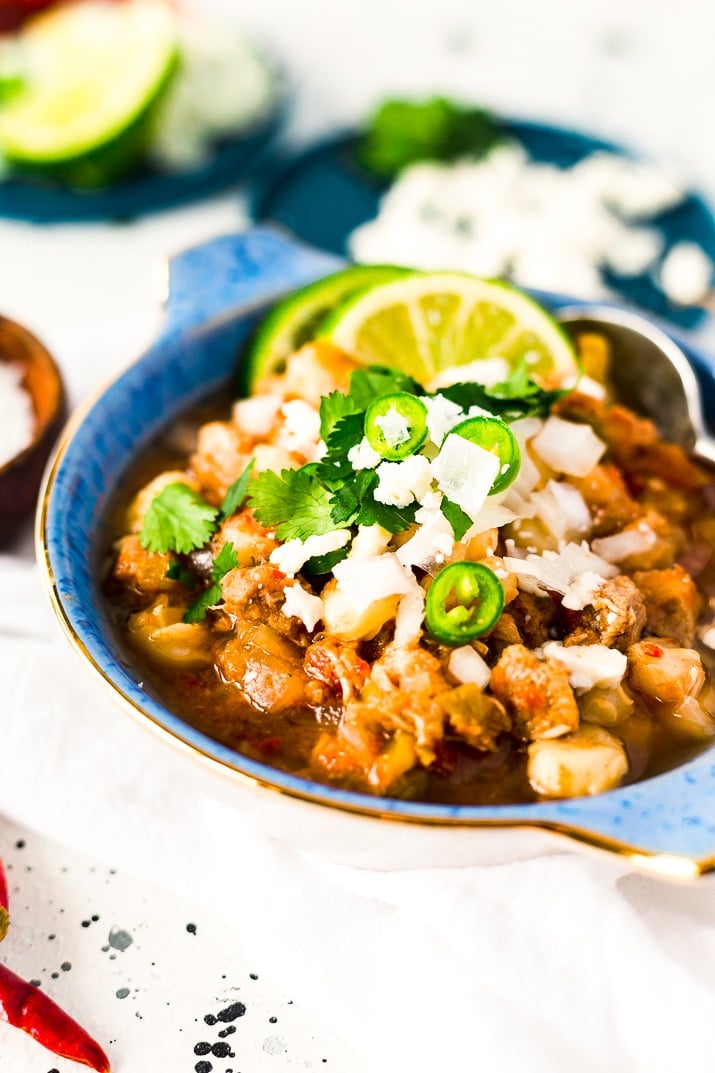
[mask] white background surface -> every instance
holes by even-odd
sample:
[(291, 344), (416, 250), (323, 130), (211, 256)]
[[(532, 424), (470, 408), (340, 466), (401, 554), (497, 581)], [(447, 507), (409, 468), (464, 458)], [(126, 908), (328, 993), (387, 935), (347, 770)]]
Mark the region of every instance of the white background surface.
[[(572, 124), (633, 145), (682, 169), (684, 175), (715, 199), (715, 139), (711, 135), (715, 72), (712, 60), (715, 18), (708, 0), (606, 0), (590, 4), (561, 0), (495, 0), (490, 4), (464, 0), (333, 0), (202, 0), (237, 16), (283, 59), (295, 87), (294, 139), (349, 122), (385, 92), (459, 92), (504, 112)], [(369, 1069), (372, 1042), (356, 1033), (349, 1045), (337, 1042), (322, 1008), (306, 1008), (296, 1017), (286, 1003), (301, 997), (282, 991), (281, 962), (272, 954), (268, 981), (259, 963), (245, 964), (239, 932), (229, 934), (209, 912), (125, 875), (107, 877), (105, 861), (96, 865), (9, 823), (0, 825), (0, 846), (12, 865), (11, 884), (19, 910), (2, 955), (20, 972), (39, 978), (105, 1041), (119, 1040), (117, 1073), (190, 1072), (197, 1060), (185, 1042), (199, 1040), (195, 1022), (220, 999), (226, 973), (232, 986), (249, 987), (248, 972), (259, 974), (235, 1073), (281, 1073), (298, 1068), (349, 1071), (356, 1056)], [(25, 323), (47, 343), (64, 369), (73, 405), (94, 391), (149, 342), (160, 320), (156, 301), (156, 259), (190, 243), (236, 228), (244, 221), (241, 201), (232, 193), (206, 203), (124, 226), (38, 227), (0, 221), (0, 311)], [(712, 934), (712, 916), (705, 893), (649, 893), (641, 881), (632, 880), (627, 894), (655, 934), (660, 929), (674, 952), (687, 922), (696, 917)], [(0, 1072), (41, 1073), (74, 1068), (53, 1060), (22, 1035), (0, 1027)], [(112, 925), (133, 929), (143, 940), (110, 963), (99, 946), (98, 931)], [(634, 1022), (614, 1028), (615, 1010), (610, 1010), (611, 1030), (634, 1062), (609, 1068), (638, 1069)], [(606, 1069), (576, 1047), (562, 1052), (564, 1073)], [(698, 969), (699, 1005), (715, 998), (711, 975)], [(449, 980), (424, 984), (441, 991), (440, 1011), (449, 1009)], [(265, 1039), (278, 1034), (287, 1040), (286, 1050), (266, 1051)], [(141, 990), (120, 1002), (115, 993), (123, 985)], [(74, 969), (51, 980), (59, 961), (71, 962)], [(49, 958), (49, 933), (57, 934), (58, 957)], [(184, 929), (189, 919), (198, 922), (197, 943)], [(99, 924), (80, 928), (88, 912), (100, 915)], [(703, 1064), (689, 1063), (690, 1073), (711, 1069), (700, 1051)], [(15, 552), (27, 560), (30, 540), (24, 539)], [(280, 1033), (268, 1021), (269, 1014), (280, 1017)], [(22, 853), (12, 848), (20, 837), (28, 843)], [(60, 771), (53, 793), (64, 793)], [(467, 1056), (462, 1069), (479, 1067)], [(695, 930), (685, 942), (699, 943)], [(673, 1034), (687, 1027), (673, 1022)]]

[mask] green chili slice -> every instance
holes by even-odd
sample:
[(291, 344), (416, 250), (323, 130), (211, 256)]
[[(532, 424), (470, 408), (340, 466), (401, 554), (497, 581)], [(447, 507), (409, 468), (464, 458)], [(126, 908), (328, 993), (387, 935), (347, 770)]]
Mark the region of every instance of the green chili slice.
[(425, 620), (428, 631), (435, 640), (445, 645), (454, 646), (465, 644), (487, 632), (497, 621), (504, 607), (504, 592), (502, 584), (493, 571), (483, 564), (466, 561), (449, 564), (437, 574), (427, 594), (425, 614)]
[(515, 479), (519, 471), (521, 463), (521, 453), (517, 440), (508, 425), (502, 419), (485, 416), (475, 416), (462, 421), (451, 429), (451, 433), (462, 437), (489, 452), (497, 455), (500, 463), (500, 470), (490, 490), (490, 495), (504, 491)]
[(365, 416), (364, 432), (369, 444), (384, 460), (399, 461), (415, 453), (424, 442), (427, 436), (427, 408), (419, 398), (406, 392), (397, 392), (380, 396), (370, 404)]

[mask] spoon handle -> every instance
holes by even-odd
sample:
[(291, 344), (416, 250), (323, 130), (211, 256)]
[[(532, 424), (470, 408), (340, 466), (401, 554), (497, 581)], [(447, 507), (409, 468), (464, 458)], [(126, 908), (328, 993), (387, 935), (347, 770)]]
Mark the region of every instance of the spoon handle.
[(699, 458), (711, 464), (715, 465), (715, 440), (707, 436), (701, 436), (696, 441), (694, 448), (694, 454)]

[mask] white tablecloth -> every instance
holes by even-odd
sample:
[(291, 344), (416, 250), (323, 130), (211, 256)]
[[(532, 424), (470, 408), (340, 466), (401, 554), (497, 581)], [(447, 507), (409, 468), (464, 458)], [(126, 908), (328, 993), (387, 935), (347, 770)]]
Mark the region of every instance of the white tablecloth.
[[(300, 987), (301, 996), (344, 1039), (345, 1059), (339, 1073), (489, 1069), (493, 1073), (566, 1073), (708, 1071), (714, 1067), (712, 1012), (715, 999), (715, 911), (710, 884), (679, 888), (627, 873), (605, 859), (565, 854), (492, 868), (386, 874), (351, 871), (264, 841), (237, 815), (212, 800), (191, 798), (174, 778), (170, 758), (99, 691), (61, 638), (39, 587), (27, 535), (0, 559), (0, 679), (3, 683), (3, 746), (0, 752), (0, 811), (29, 827), (203, 901), (235, 922), (242, 941), (286, 988)], [(526, 0), (484, 8), (454, 0), (428, 6), (394, 1), (334, 4), (243, 1), (243, 17), (302, 73), (294, 130), (304, 132), (353, 115), (382, 89), (456, 88), (508, 110), (572, 122), (628, 139), (686, 165), (691, 175), (712, 181), (715, 144), (708, 136), (703, 101), (711, 95), (711, 33), (705, 4), (604, 3), (594, 10), (556, 0), (535, 7)], [(0, 309), (24, 322), (47, 342), (64, 369), (73, 403), (79, 402), (147, 344), (158, 324), (153, 268), (158, 255), (239, 226), (243, 217), (239, 202), (232, 195), (128, 226), (38, 228), (0, 221)]]

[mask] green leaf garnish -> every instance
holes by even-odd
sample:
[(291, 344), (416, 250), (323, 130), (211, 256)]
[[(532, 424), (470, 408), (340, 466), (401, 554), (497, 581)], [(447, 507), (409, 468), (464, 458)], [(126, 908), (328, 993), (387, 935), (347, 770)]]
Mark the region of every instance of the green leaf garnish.
[(489, 387), (473, 382), (464, 382), (456, 383), (440, 389), (438, 393), (461, 406), (466, 410), (472, 406), (478, 406), (507, 421), (511, 421), (528, 416), (547, 417), (556, 401), (573, 390), (573, 388), (549, 390), (543, 388), (531, 377), (527, 360), (523, 358), (505, 381)]
[(165, 553), (172, 551), (181, 554), (187, 554), (196, 548), (201, 547), (210, 539), (216, 528), (219, 512), (205, 501), (200, 495), (183, 483), (175, 482), (166, 486), (153, 500), (145, 515), (139, 539), (141, 546), (153, 553)]
[(455, 503), (450, 500), (445, 495), (441, 502), (441, 511), (451, 526), (454, 534), (455, 539), (458, 543), (473, 524), (471, 518)]
[(486, 111), (479, 108), (461, 106), (443, 97), (436, 97), (423, 101), (389, 100), (380, 105), (368, 121), (367, 128), (357, 148), (358, 161), (369, 171), (382, 178), (392, 178), (409, 165), (426, 160), (449, 161), (465, 156), (481, 157), (505, 137), (495, 121)]
[(254, 478), (248, 501), (258, 521), (266, 527), (274, 528), (278, 539), (284, 541), (295, 539), (305, 540), (312, 535), (323, 535), (338, 528), (331, 515), (331, 492), (314, 475), (315, 466), (306, 466), (296, 470), (284, 470), (279, 474), (269, 470), (263, 471)]
[(424, 395), (424, 390), (418, 382), (398, 370), (378, 365), (370, 365), (354, 371), (350, 376), (348, 397), (353, 401), (353, 412), (367, 410), (368, 406), (377, 398), (385, 394), (404, 392), (417, 395)]
[(213, 607), (221, 601), (222, 597), (221, 582), (227, 573), (239, 565), (238, 558), (232, 543), (227, 542), (221, 548), (214, 560), (211, 573), (211, 583), (198, 599), (188, 606), (183, 617), (183, 623), (191, 624), (203, 621), (209, 608)]
[(343, 418), (356, 413), (359, 409), (355, 401), (351, 396), (336, 390), (320, 399), (320, 437), (327, 444), (333, 431)]
[(221, 505), (221, 514), (225, 517), (229, 517), (236, 513), (242, 505), (246, 497), (249, 483), (255, 464), (255, 459), (252, 459), (242, 473), (230, 486), (225, 496)]
[(178, 581), (187, 588), (194, 589), (197, 583), (196, 573), (184, 565), (180, 560), (176, 559), (170, 563), (165, 576), (170, 579)]

